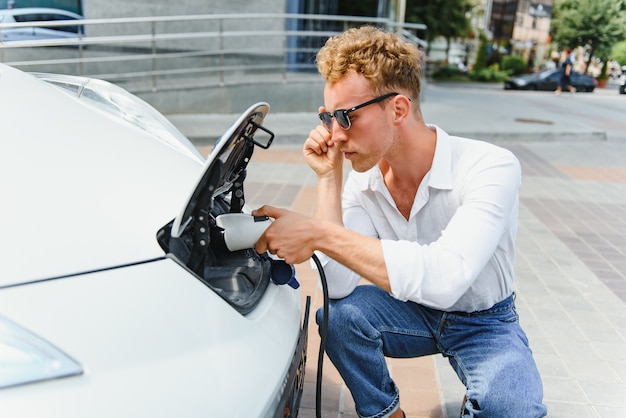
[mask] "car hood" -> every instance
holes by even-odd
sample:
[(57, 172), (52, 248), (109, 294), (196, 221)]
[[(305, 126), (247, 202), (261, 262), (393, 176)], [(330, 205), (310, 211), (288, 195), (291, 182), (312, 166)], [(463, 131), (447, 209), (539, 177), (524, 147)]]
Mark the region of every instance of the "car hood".
[(106, 101), (96, 106), (33, 76), (0, 64), (0, 191), (2, 195), (0, 237), (0, 286), (72, 275), (144, 262), (165, 256), (155, 237), (158, 229), (181, 212), (203, 171), (204, 161), (186, 138), (159, 137), (122, 112), (109, 112)]

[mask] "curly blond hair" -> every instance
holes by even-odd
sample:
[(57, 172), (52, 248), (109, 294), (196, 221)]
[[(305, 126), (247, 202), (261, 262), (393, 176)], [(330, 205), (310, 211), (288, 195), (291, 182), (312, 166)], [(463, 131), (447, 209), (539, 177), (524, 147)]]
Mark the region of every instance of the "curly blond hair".
[(394, 34), (388, 33), (371, 26), (350, 29), (340, 35), (331, 37), (319, 51), (316, 59), (319, 73), (323, 76), (327, 83), (333, 84), (346, 76), (348, 72), (355, 71), (366, 77), (370, 82), (373, 92), (380, 95), (391, 91), (400, 90), (409, 94), (411, 98), (418, 100), (421, 88), (421, 70), (422, 54), (415, 46), (402, 40)]

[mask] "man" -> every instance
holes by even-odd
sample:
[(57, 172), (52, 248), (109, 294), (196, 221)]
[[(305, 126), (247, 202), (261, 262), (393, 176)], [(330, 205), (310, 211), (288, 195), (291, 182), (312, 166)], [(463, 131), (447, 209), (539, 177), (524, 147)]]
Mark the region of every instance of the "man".
[[(513, 265), (521, 170), (517, 159), (509, 152), (491, 144), (447, 135), (442, 129), (424, 123), (419, 106), (421, 55), (416, 48), (393, 35), (368, 26), (329, 39), (317, 56), (318, 69), (326, 81), (324, 92), (325, 107), (319, 109), (322, 123), (311, 132), (304, 145), (305, 158), (318, 177), (318, 205), (316, 219), (266, 205), (253, 213), (276, 219), (255, 246), (258, 252), (270, 251), (290, 263), (301, 263), (319, 251), (331, 295), (327, 353), (352, 393), (359, 417), (403, 417), (398, 389), (389, 375), (384, 356), (406, 358), (443, 353), (467, 388), (462, 416), (524, 418), (545, 416), (546, 409), (542, 402), (542, 383), (514, 308)], [(342, 192), (344, 158), (351, 162), (352, 169)], [(374, 285), (358, 285), (362, 278)], [(321, 309), (316, 318), (321, 324)]]
[(564, 50), (565, 58), (561, 66), (561, 75), (559, 83), (555, 92), (558, 96), (562, 91), (566, 87), (573, 95), (576, 91), (576, 88), (572, 85), (571, 78), (571, 73), (573, 70), (573, 63), (571, 57), (571, 51), (568, 47)]

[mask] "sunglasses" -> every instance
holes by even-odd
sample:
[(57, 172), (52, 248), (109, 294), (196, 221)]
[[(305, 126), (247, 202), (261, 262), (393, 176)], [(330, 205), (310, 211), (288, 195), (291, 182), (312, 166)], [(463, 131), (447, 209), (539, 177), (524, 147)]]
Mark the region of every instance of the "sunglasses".
[(351, 122), (348, 114), (369, 105), (381, 102), (386, 99), (400, 94), (396, 92), (391, 92), (358, 105), (349, 109), (339, 109), (332, 112), (325, 112), (319, 113), (319, 118), (330, 133), (332, 130), (332, 120), (335, 119), (344, 130), (348, 130), (351, 126)]

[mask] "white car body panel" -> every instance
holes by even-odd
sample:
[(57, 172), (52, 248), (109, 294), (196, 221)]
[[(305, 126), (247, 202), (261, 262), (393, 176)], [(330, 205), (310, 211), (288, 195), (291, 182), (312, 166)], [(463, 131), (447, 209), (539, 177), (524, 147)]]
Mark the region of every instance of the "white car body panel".
[[(83, 375), (9, 388), (0, 390), (0, 403), (3, 417), (137, 417), (265, 417), (275, 405), (263, 403), (278, 396), (273, 391), (279, 387), (294, 348), (293, 335), (298, 333), (300, 318), (292, 314), (300, 309), (300, 295), (289, 287), (272, 285), (254, 313), (244, 317), (236, 313), (223, 300), (185, 272), (172, 260), (168, 259), (132, 267), (95, 273), (85, 277), (76, 277), (5, 289), (0, 292), (0, 311), (6, 316), (19, 319), (21, 325), (52, 342), (81, 363), (85, 370)], [(244, 378), (251, 373), (257, 374), (258, 380)], [(225, 319), (224, 311), (233, 313)]]
[[(242, 309), (222, 294), (229, 292), (212, 283), (212, 270), (203, 279), (163, 249), (156, 237), (183, 209), (207, 163), (183, 136), (162, 137), (118, 117), (33, 76), (0, 63), (0, 246), (0, 322), (9, 321), (60, 350), (82, 368), (81, 375), (0, 386), (0, 416), (13, 418), (196, 417), (272, 417), (285, 394), (297, 387), (285, 388), (288, 373), (303, 380), (304, 363), (293, 369), (302, 353), (296, 351), (306, 339), (306, 326), (301, 327), (301, 292), (254, 277), (257, 298)], [(244, 250), (232, 256), (226, 276), (243, 270), (261, 265), (246, 266), (252, 255)], [(7, 340), (0, 326), (0, 369), (12, 366), (11, 334)]]
[[(2, 125), (0, 136), (16, 140), (0, 141), (0, 187), (3, 203), (0, 207), (0, 218), (5, 220), (0, 226), (0, 254), (13, 254), (0, 264), (0, 285), (76, 273), (160, 257), (164, 253), (154, 238), (157, 229), (178, 213), (202, 169), (202, 162), (192, 163), (186, 155), (173, 152), (171, 147), (154, 139), (141, 130), (82, 103), (56, 88), (25, 74), (4, 66), (0, 69), (0, 97), (11, 97), (11, 100), (0, 100), (0, 115), (11, 115)], [(24, 234), (24, 224), (8, 220), (28, 219), (37, 225), (37, 235)], [(69, 148), (73, 152), (51, 158), (56, 147)], [(142, 205), (135, 205), (139, 195)]]

